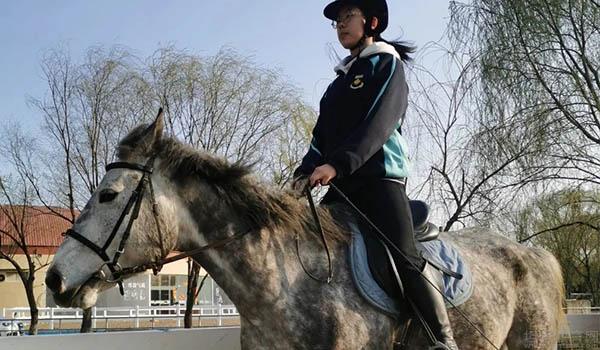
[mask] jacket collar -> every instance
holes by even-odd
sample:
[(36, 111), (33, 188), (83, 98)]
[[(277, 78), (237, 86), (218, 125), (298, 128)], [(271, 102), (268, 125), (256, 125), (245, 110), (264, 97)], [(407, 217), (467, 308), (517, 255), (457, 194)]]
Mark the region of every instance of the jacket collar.
[[(393, 46), (384, 42), (375, 42), (362, 50), (359, 54), (360, 58), (369, 56), (381, 53), (386, 53), (390, 54), (399, 59), (401, 58), (398, 53)], [(347, 74), (350, 69), (352, 65), (358, 58), (354, 56), (348, 56), (343, 59), (340, 62), (334, 69), (335, 72), (339, 74), (340, 73)]]

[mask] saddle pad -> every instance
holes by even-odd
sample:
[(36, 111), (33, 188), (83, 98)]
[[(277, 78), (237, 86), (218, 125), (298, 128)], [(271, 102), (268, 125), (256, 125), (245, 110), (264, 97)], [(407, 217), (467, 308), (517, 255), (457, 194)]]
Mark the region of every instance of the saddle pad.
[[(398, 301), (388, 296), (374, 279), (369, 267), (365, 242), (362, 234), (354, 223), (348, 223), (352, 233), (352, 237), (349, 249), (349, 263), (353, 280), (360, 295), (377, 309), (393, 318), (400, 316)], [(462, 274), (463, 278), (459, 280), (444, 274), (444, 293), (454, 306), (462, 305), (471, 295), (473, 290), (472, 276), (467, 266), (460, 256), (458, 252), (450, 243), (439, 240), (420, 243), (417, 247), (423, 252), (424, 259), (430, 260), (452, 271)], [(447, 308), (452, 306), (446, 302)]]
[(461, 279), (455, 278), (443, 273), (443, 290), (445, 295), (452, 304), (450, 304), (446, 300), (446, 306), (449, 307), (461, 305), (470, 297), (473, 291), (473, 282), (472, 275), (468, 266), (461, 256), (457, 249), (449, 242), (439, 239), (425, 242), (417, 242), (417, 249), (421, 251), (423, 256), (426, 260), (431, 261), (439, 266), (451, 271), (456, 272), (462, 275)]

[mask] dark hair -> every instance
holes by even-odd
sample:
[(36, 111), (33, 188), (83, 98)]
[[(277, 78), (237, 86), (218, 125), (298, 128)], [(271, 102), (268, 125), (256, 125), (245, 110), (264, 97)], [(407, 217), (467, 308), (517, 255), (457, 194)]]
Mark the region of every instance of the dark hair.
[(414, 59), (409, 55), (416, 51), (416, 47), (412, 45), (405, 41), (395, 40), (390, 41), (383, 39), (379, 33), (374, 34), (374, 41), (378, 41), (386, 43), (394, 47), (400, 56), (403, 62), (408, 62)]

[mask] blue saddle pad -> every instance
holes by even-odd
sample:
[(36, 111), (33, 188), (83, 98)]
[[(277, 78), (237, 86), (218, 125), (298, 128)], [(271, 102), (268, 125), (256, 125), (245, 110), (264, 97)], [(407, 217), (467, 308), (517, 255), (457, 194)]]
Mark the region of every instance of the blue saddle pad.
[[(350, 268), (355, 285), (362, 297), (382, 312), (394, 317), (401, 316), (396, 300), (392, 299), (379, 285), (375, 280), (369, 267), (365, 242), (362, 234), (354, 223), (349, 223), (352, 237), (349, 249)], [(424, 242), (419, 242), (417, 248), (423, 253), (423, 257), (439, 265), (462, 275), (462, 280), (444, 274), (443, 280), (444, 284), (443, 289), (445, 295), (454, 306), (462, 305), (471, 295), (473, 290), (472, 276), (468, 267), (456, 249), (451, 243), (439, 240)], [(447, 302), (446, 303), (447, 308), (452, 306)]]

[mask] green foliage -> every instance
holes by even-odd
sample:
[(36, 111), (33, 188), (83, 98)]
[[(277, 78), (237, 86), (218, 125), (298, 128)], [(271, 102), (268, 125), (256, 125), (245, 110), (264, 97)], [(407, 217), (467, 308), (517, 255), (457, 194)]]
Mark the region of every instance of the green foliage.
[(480, 124), (501, 140), (495, 145), (485, 138), (480, 138), (480, 148), (485, 155), (513, 149), (517, 145), (526, 144), (526, 156), (519, 160), (520, 188), (532, 189), (526, 194), (530, 198), (538, 190), (548, 193), (537, 197), (517, 213), (515, 224), (517, 239), (532, 242), (551, 251), (561, 263), (568, 292), (591, 292), (596, 305), (600, 304), (600, 193), (590, 191), (600, 180), (600, 3), (596, 0), (474, 0), (466, 2), (452, 1), (450, 5), (451, 17), (449, 26), (450, 40), (455, 51), (471, 56), (480, 74), (479, 100), (488, 114), (480, 118)]
[(592, 293), (593, 301), (596, 305), (600, 303), (600, 205), (600, 193), (575, 189), (554, 192), (540, 197), (518, 213), (517, 239), (522, 240), (534, 233), (530, 241), (539, 246), (543, 247), (553, 253), (561, 264), (565, 281), (567, 293), (576, 292)]

